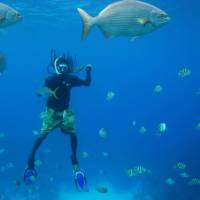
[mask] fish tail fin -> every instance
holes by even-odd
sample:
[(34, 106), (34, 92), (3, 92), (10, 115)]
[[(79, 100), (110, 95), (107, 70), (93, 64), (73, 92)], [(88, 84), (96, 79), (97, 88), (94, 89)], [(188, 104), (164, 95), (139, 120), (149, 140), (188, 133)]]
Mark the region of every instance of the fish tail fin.
[(93, 26), (94, 22), (93, 24), (93, 20), (94, 18), (87, 13), (82, 9), (81, 8), (77, 8), (78, 11), (82, 19), (83, 24), (82, 39), (86, 39), (89, 34), (90, 31), (92, 26)]

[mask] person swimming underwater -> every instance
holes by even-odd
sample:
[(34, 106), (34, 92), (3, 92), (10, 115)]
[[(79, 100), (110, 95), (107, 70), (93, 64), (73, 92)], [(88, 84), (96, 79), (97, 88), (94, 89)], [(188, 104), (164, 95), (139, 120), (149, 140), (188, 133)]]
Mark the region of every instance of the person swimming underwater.
[(34, 180), (38, 177), (35, 168), (35, 155), (37, 150), (47, 137), (49, 133), (58, 128), (65, 134), (70, 136), (70, 141), (72, 154), (70, 155), (73, 170), (74, 178), (76, 185), (80, 190), (83, 189), (86, 183), (86, 179), (84, 171), (80, 169), (79, 163), (77, 159), (77, 137), (75, 123), (75, 115), (70, 106), (70, 101), (71, 89), (75, 87), (86, 86), (90, 86), (91, 82), (91, 71), (92, 67), (88, 64), (85, 69), (86, 73), (86, 77), (84, 81), (71, 73), (74, 71), (75, 66), (75, 62), (71, 56), (55, 56), (54, 54), (53, 62), (51, 62), (54, 70), (53, 74), (46, 78), (44, 85), (39, 91), (38, 89), (38, 95), (41, 96), (48, 94), (48, 98), (46, 104), (46, 111), (41, 114), (43, 120), (41, 130), (39, 135), (35, 141), (33, 145), (32, 149), (28, 158), (27, 168), (24, 175), (24, 180), (28, 183), (32, 183), (32, 177)]

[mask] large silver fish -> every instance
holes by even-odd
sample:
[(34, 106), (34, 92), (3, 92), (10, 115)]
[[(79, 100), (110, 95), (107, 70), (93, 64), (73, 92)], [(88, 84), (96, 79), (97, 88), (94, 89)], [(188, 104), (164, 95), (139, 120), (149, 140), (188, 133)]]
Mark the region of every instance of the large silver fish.
[(83, 28), (82, 39), (85, 39), (88, 35), (90, 31), (93, 26), (97, 25), (106, 37), (119, 36), (137, 37), (153, 31), (159, 28), (169, 22), (170, 18), (167, 13), (156, 7), (150, 4), (143, 2), (135, 0), (123, 0), (109, 5), (95, 17), (92, 17), (88, 14), (82, 9), (78, 7), (78, 11), (82, 19), (83, 23)]
[(0, 28), (4, 28), (8, 26), (12, 25), (22, 20), (22, 16), (19, 12), (5, 4), (1, 3), (0, 4)]

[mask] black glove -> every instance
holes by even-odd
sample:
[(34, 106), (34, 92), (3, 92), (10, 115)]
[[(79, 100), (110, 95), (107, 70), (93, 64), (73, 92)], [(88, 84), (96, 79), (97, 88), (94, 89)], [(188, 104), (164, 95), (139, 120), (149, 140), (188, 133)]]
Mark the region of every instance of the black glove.
[(91, 72), (92, 68), (92, 65), (89, 64), (85, 66), (87, 67), (85, 68), (86, 72)]

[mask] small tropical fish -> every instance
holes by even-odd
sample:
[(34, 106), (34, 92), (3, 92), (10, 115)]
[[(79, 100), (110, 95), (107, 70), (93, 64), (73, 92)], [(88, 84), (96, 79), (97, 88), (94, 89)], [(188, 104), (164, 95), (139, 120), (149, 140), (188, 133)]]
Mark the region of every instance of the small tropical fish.
[(191, 176), (186, 172), (182, 172), (181, 174), (180, 172), (180, 176), (183, 178), (189, 178)]
[(131, 37), (131, 38), (144, 35), (153, 31), (168, 23), (170, 20), (169, 16), (165, 12), (154, 6), (150, 4), (141, 1), (133, 0), (125, 0), (112, 3), (99, 13), (99, 15), (95, 17), (92, 17), (88, 14), (82, 9), (78, 7), (78, 11), (82, 19), (83, 25), (82, 39), (86, 39), (90, 31), (93, 26), (97, 26), (102, 32), (105, 37), (122, 36)]
[(163, 91), (163, 87), (160, 85), (156, 85), (154, 88), (153, 92), (156, 93), (161, 93)]
[(139, 133), (143, 135), (146, 134), (147, 130), (143, 125), (139, 130)]
[(106, 100), (109, 101), (110, 101), (114, 98), (115, 94), (113, 91), (108, 91), (107, 93)]
[(158, 137), (159, 136), (163, 135), (166, 131), (167, 130), (167, 126), (166, 123), (160, 123), (159, 125), (158, 123), (157, 132)]
[(196, 186), (200, 185), (200, 179), (198, 178), (192, 178), (189, 182), (188, 184), (192, 186)]
[(4, 28), (11, 25), (15, 24), (20, 21), (22, 20), (22, 15), (14, 9), (5, 4), (1, 3), (0, 4), (0, 28)]
[(125, 171), (127, 175), (128, 176), (130, 177), (137, 176), (137, 174), (134, 169), (128, 169)]
[(103, 186), (100, 186), (95, 189), (100, 193), (103, 193), (104, 194), (108, 192), (108, 191), (107, 187)]
[(6, 69), (6, 60), (4, 54), (0, 53), (0, 75), (2, 75)]
[(144, 166), (138, 165), (139, 166), (135, 166), (133, 170), (134, 170), (136, 174), (143, 174), (147, 172), (147, 170)]
[(191, 70), (187, 68), (183, 68), (179, 70), (178, 75), (179, 77), (184, 78), (190, 76), (192, 72), (191, 71)]
[(170, 178), (168, 178), (165, 180), (166, 184), (170, 185), (174, 185), (175, 182), (174, 179)]
[(184, 170), (186, 168), (186, 164), (182, 162), (177, 162), (174, 167), (179, 170)]
[(60, 87), (56, 88), (53, 92), (50, 88), (46, 87), (41, 87), (37, 90), (37, 94), (41, 95), (42, 96), (46, 96), (44, 95), (50, 96), (54, 96), (54, 98), (58, 99), (58, 96), (57, 98), (56, 93), (59, 88)]
[(84, 151), (82, 152), (81, 153), (81, 157), (84, 158), (88, 158), (89, 156), (88, 152)]
[(107, 136), (108, 134), (106, 129), (105, 128), (101, 128), (99, 131), (99, 136), (104, 139), (108, 137)]
[(146, 174), (150, 173), (150, 170), (147, 170), (144, 166), (138, 165), (139, 166), (135, 166), (134, 168), (126, 170), (126, 174), (130, 177), (139, 175)]
[(38, 167), (40, 167), (42, 165), (42, 161), (40, 160), (36, 160), (35, 162), (35, 166)]

